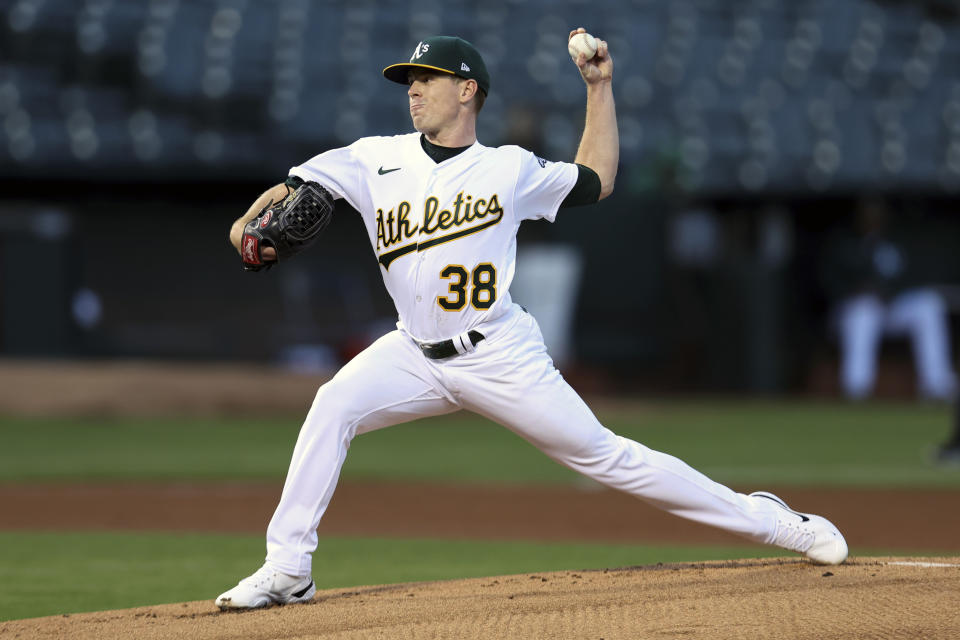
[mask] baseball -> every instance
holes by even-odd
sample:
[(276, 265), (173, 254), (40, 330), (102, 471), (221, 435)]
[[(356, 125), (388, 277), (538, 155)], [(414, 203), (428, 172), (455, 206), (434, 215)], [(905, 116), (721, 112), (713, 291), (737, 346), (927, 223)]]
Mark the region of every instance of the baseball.
[(568, 51), (572, 59), (576, 61), (579, 54), (583, 54), (587, 60), (591, 59), (596, 53), (597, 49), (597, 43), (596, 38), (588, 33), (577, 33), (568, 41)]

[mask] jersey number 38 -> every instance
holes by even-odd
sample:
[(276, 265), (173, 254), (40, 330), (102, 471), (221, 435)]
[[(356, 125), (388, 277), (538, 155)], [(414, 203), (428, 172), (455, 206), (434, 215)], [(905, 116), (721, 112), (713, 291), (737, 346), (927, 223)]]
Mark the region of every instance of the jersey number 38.
[(447, 311), (459, 311), (465, 307), (468, 299), (474, 308), (480, 310), (489, 309), (496, 300), (496, 271), (493, 265), (489, 263), (480, 263), (469, 273), (462, 265), (449, 265), (440, 271), (440, 278), (450, 280), (448, 296), (438, 296), (437, 301), (440, 307)]

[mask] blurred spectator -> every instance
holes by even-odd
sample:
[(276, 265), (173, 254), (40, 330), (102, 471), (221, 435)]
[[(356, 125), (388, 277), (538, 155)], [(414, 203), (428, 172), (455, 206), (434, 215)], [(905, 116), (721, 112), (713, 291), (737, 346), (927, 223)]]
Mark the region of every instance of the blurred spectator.
[(876, 376), (876, 365), (881, 339), (887, 336), (907, 336), (911, 341), (918, 384), (917, 391), (923, 398), (948, 399), (956, 390), (956, 378), (952, 368), (947, 306), (937, 290), (909, 280), (910, 257), (906, 245), (892, 231), (888, 208), (882, 200), (866, 199), (861, 202), (856, 215), (854, 229), (837, 233), (828, 240), (822, 274), (824, 287), (832, 299), (841, 352), (840, 376), (844, 392), (850, 398), (864, 398), (872, 393)]

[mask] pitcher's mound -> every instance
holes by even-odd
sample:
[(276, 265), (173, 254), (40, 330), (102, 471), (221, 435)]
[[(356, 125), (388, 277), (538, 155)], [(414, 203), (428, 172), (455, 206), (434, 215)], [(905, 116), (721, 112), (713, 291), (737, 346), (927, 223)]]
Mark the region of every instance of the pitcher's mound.
[(14, 621), (0, 624), (0, 638), (93, 638), (190, 639), (437, 638), (500, 639), (504, 638), (617, 639), (693, 637), (704, 638), (893, 638), (955, 639), (960, 625), (960, 558), (855, 558), (838, 567), (818, 567), (800, 560), (780, 559), (660, 565), (609, 570), (573, 571), (319, 591), (312, 603), (241, 613), (222, 613), (209, 601)]

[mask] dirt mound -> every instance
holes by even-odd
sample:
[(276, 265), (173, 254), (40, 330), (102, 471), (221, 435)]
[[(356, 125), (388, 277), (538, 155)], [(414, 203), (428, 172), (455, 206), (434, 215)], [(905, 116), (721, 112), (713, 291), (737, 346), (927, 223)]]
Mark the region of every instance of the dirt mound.
[(208, 601), (13, 621), (0, 624), (0, 638), (71, 638), (75, 640), (128, 637), (142, 640), (180, 638), (203, 639), (414, 638), (605, 638), (673, 638), (679, 636), (711, 638), (785, 638), (806, 639), (855, 638), (955, 638), (960, 619), (954, 595), (960, 590), (960, 562), (956, 559), (885, 559), (859, 558), (839, 567), (818, 567), (799, 560), (769, 560), (649, 566), (614, 570), (550, 573), (320, 591), (311, 603), (243, 613), (221, 613)]

